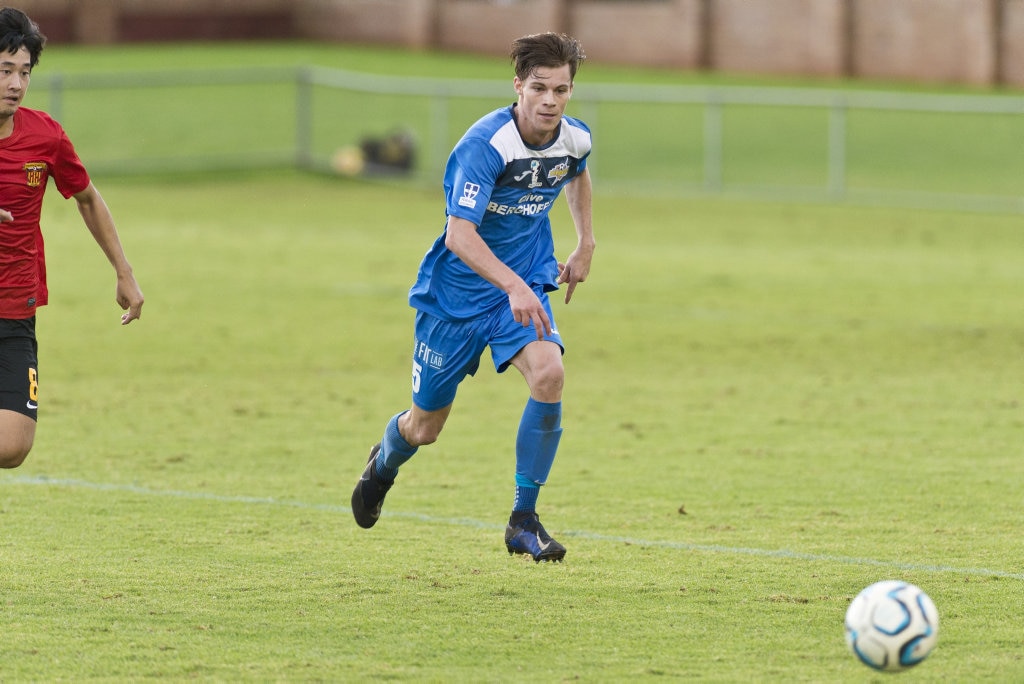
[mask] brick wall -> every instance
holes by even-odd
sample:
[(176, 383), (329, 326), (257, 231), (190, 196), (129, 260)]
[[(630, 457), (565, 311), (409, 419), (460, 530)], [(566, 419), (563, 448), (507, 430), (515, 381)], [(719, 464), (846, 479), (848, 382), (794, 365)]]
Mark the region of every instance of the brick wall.
[(848, 69), (849, 36), (848, 31), (847, 2), (843, 0), (718, 0), (709, 4), (711, 15), (708, 22), (709, 66), (715, 69), (731, 72), (783, 74), (803, 74), (821, 76), (842, 76)]
[(1024, 87), (1024, 0), (22, 0), (17, 4), (36, 19), (52, 42), (102, 43), (148, 40), (309, 38), (318, 40), (385, 44), (505, 55), (513, 38), (528, 33), (550, 30), (572, 33), (582, 41), (590, 59), (610, 63), (761, 74), (863, 78)]
[(429, 47), (434, 44), (436, 27), (435, 0), (351, 0), (344, 2), (334, 2), (330, 0), (298, 1), (294, 5), (296, 31), (300, 36), (317, 40), (362, 43), (376, 43), (402, 45), (417, 48)]
[(999, 35), (999, 67), (996, 82), (1024, 88), (1024, 0), (1005, 0), (1002, 6), (1001, 27)]
[(108, 44), (118, 42), (176, 40), (263, 39), (297, 38), (294, 26), (294, 3), (289, 0), (19, 0), (10, 4), (29, 14), (39, 25), (51, 44), (62, 43)]
[(561, 27), (564, 22), (564, 3), (548, 0), (518, 0), (514, 2), (481, 2), (477, 0), (444, 0), (436, 3), (438, 20), (436, 38), (436, 45), (440, 48), (465, 52), (490, 53), (502, 55), (508, 54), (511, 42), (519, 36), (552, 30), (552, 27)]
[(692, 68), (702, 67), (706, 61), (705, 48), (702, 38), (705, 15), (704, 0), (678, 0), (659, 2), (600, 2), (576, 3), (566, 17), (564, 26), (558, 29), (570, 32), (583, 43), (588, 58), (602, 62), (638, 64), (656, 66)]
[(997, 55), (996, 10), (998, 3), (987, 0), (857, 0), (852, 7), (852, 29), (854, 41), (852, 75), (876, 78), (958, 82), (974, 84), (992, 83), (996, 76)]

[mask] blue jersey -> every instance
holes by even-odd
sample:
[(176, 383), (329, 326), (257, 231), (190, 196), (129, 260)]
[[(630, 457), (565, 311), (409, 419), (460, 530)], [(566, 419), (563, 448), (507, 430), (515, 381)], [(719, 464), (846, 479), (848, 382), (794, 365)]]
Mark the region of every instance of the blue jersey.
[[(494, 254), (532, 287), (541, 287), (545, 291), (556, 291), (558, 271), (549, 217), (551, 207), (565, 185), (583, 172), (592, 145), (590, 130), (580, 121), (564, 115), (556, 137), (540, 149), (523, 142), (513, 116), (514, 105), (494, 111), (476, 122), (456, 145), (449, 158), (444, 177), (447, 206), (446, 215), (467, 219), (478, 226), (478, 233)], [(443, 231), (421, 262), (416, 282), (409, 292), (409, 303), (415, 308), (442, 319), (456, 321), (474, 318), (502, 303), (508, 297), (505, 293), (481, 277), (445, 246), (445, 235)]]

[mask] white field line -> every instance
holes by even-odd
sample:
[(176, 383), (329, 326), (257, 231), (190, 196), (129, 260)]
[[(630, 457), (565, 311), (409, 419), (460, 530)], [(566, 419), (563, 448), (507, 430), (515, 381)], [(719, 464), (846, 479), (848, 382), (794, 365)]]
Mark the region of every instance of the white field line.
[[(905, 571), (958, 574), (1024, 580), (1024, 573), (993, 569), (879, 560), (875, 559), (799, 552), (786, 549), (768, 549), (697, 544), (666, 540), (649, 540), (631, 537), (608, 535), (582, 530), (562, 530), (559, 535), (595, 541), (655, 548), (663, 548), (697, 552), (760, 557), (865, 566)], [(346, 505), (321, 504), (261, 497), (227, 496), (204, 492), (154, 489), (138, 485), (126, 484), (98, 483), (75, 479), (16, 475), (8, 477), (0, 477), (0, 485), (35, 485), (119, 492), (143, 495), (239, 504), (277, 506), (350, 515), (352, 510)], [(410, 512), (383, 511), (383, 516), (407, 518), (440, 524), (487, 529), (504, 529), (504, 525), (497, 525), (466, 518), (445, 518)]]

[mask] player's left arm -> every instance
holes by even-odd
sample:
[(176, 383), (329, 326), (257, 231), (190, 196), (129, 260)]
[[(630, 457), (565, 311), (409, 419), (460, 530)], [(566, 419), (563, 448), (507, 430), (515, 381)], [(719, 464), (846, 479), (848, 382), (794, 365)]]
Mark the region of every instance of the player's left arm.
[(569, 210), (573, 220), (578, 239), (577, 247), (569, 256), (564, 263), (558, 262), (559, 272), (557, 283), (567, 283), (565, 302), (568, 304), (578, 283), (584, 282), (588, 276), (595, 247), (595, 241), (592, 222), (592, 186), (589, 170), (585, 169), (565, 187), (565, 194)]
[(141, 311), (144, 301), (144, 296), (134, 276), (132, 268), (126, 258), (110, 211), (96, 187), (90, 182), (85, 189), (73, 195), (85, 224), (113, 267), (117, 276), (116, 303), (127, 312), (120, 317), (123, 325), (141, 317)]

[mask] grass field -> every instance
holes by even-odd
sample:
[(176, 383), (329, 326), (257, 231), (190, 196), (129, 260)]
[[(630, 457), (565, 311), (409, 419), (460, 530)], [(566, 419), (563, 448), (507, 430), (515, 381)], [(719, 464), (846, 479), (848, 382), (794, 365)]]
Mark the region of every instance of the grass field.
[[(0, 611), (6, 635), (0, 648), (0, 678), (6, 681), (191, 679), (208, 680), (590, 681), (829, 682), (883, 681), (845, 651), (841, 618), (859, 589), (881, 578), (905, 578), (928, 591), (941, 613), (939, 648), (899, 681), (1019, 681), (1024, 679), (1020, 610), (1024, 593), (1020, 526), (1024, 352), (1021, 217), (696, 199), (595, 197), (598, 250), (591, 279), (555, 311), (566, 345), (565, 438), (539, 509), (547, 528), (569, 548), (565, 564), (541, 565), (505, 554), (501, 533), (511, 504), (514, 436), (526, 392), (522, 379), (483, 368), (462, 390), (442, 441), (422, 451), (403, 471), (377, 528), (358, 530), (347, 507), (351, 488), (388, 417), (407, 405), (412, 314), (404, 299), (420, 256), (441, 228), (443, 209), (438, 192), (286, 172), (99, 180), (147, 298), (142, 321), (120, 327), (113, 276), (73, 208), (52, 193), (45, 212), (52, 304), (39, 313), (41, 404), (37, 446), (22, 468), (0, 474)], [(555, 225), (561, 255), (574, 237), (562, 206)]]
[[(1019, 529), (1022, 346), (1019, 218), (757, 204), (597, 199), (599, 250), (592, 278), (556, 315), (569, 347), (564, 445), (540, 504), (544, 521), (570, 548), (565, 565), (541, 566), (505, 555), (500, 532), (511, 501), (511, 444), (524, 396), (522, 380), (485, 369), (464, 388), (444, 438), (407, 466), (376, 529), (358, 530), (346, 508), (351, 487), (386, 418), (408, 402), (408, 345), (412, 319), (403, 297), (419, 257), (439, 227), (438, 197), (319, 177), (258, 175), (246, 178), (115, 182), (105, 186), (148, 300), (142, 321), (120, 328), (107, 267), (68, 203), (50, 202), (47, 213), (53, 303), (40, 316), (43, 406), (36, 449), (22, 468), (2, 475), (1, 607), (8, 632), (0, 657), (5, 680), (109, 678), (506, 680), (515, 678), (609, 680), (661, 676), (712, 681), (865, 681), (871, 673), (845, 652), (841, 624), (847, 602), (862, 586), (885, 577), (908, 578), (931, 593), (942, 613), (940, 648), (906, 680), (1013, 680), (1024, 676), (1018, 611), (1024, 586)], [(560, 211), (563, 251), (572, 232)]]

